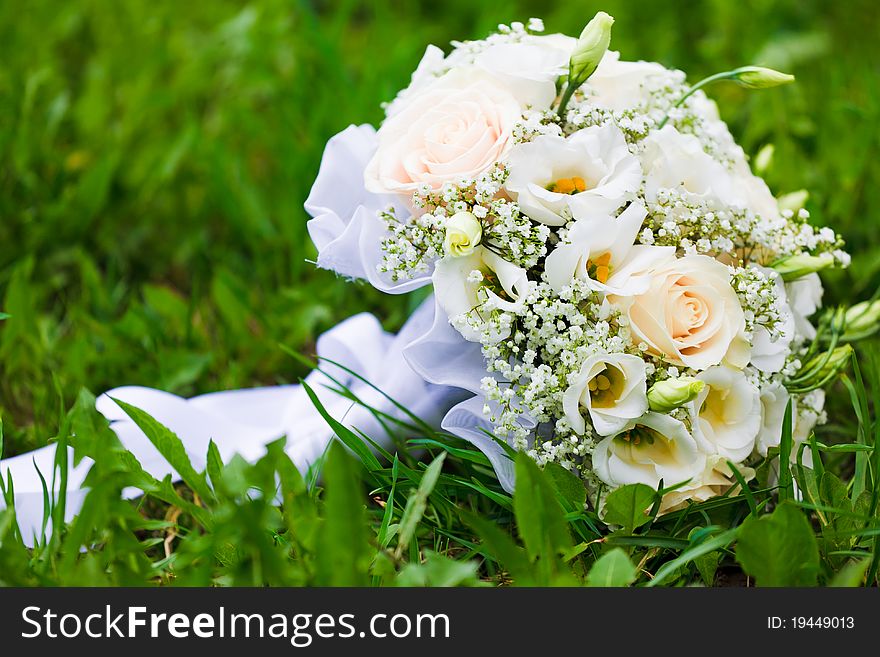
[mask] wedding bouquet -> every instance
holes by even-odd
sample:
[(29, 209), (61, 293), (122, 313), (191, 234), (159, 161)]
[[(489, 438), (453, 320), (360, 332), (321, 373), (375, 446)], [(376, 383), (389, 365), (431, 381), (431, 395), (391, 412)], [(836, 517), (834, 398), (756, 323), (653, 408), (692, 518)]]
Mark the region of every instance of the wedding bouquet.
[(318, 265), (394, 294), (433, 284), (435, 323), (403, 351), (411, 367), (429, 382), (458, 386), (471, 395), (448, 414), (443, 426), (486, 451), (506, 488), (513, 486), (507, 452), (524, 451), (540, 464), (556, 462), (580, 476), (598, 505), (605, 493), (625, 484), (642, 483), (663, 491), (661, 513), (732, 491), (754, 476), (756, 463), (778, 454), (782, 435), (791, 435), (790, 459), (810, 460), (810, 451), (799, 448), (823, 418), (824, 386), (848, 362), (843, 313), (826, 313), (816, 327), (809, 319), (820, 309), (822, 288), (816, 271), (849, 263), (838, 234), (810, 223), (803, 192), (776, 198), (751, 166), (702, 88), (723, 79), (751, 88), (772, 87), (794, 78), (770, 69), (744, 66), (689, 85), (684, 73), (651, 62), (627, 61), (608, 49), (613, 18), (600, 12), (577, 39), (559, 34), (544, 35), (541, 20), (504, 25), (484, 40), (455, 42), (449, 55), (430, 45), (406, 89), (387, 105), (382, 127), (351, 127), (330, 141), (311, 200), (310, 233), (319, 250)]

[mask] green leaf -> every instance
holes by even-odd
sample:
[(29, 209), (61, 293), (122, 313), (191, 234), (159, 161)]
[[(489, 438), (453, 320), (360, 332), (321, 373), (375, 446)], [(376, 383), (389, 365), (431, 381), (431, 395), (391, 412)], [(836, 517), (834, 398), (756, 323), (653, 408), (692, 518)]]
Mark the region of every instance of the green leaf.
[(611, 492), (606, 499), (603, 519), (606, 524), (613, 525), (620, 525), (626, 533), (631, 533), (637, 528), (650, 521), (650, 517), (646, 512), (651, 506), (654, 501), (656, 494), (655, 490), (644, 484), (629, 484), (621, 487)]
[(555, 462), (551, 462), (545, 466), (544, 471), (549, 478), (554, 488), (568, 506), (570, 511), (581, 511), (584, 507), (586, 500), (586, 489), (582, 480), (569, 470)]
[(725, 547), (735, 540), (739, 528), (733, 528), (702, 541), (685, 550), (682, 554), (674, 559), (663, 564), (657, 571), (654, 577), (647, 583), (648, 587), (658, 586), (665, 581), (683, 566), (711, 552)]
[(427, 507), (428, 497), (435, 487), (447, 454), (443, 452), (430, 464), (424, 473), (417, 489), (409, 498), (400, 522), (399, 536), (396, 555), (399, 559), (403, 550), (409, 543), (415, 534), (418, 524), (421, 520)]
[(564, 511), (557, 499), (549, 478), (528, 455), (521, 453), (516, 456), (516, 485), (514, 493), (514, 511), (519, 532), (531, 560), (542, 559), (545, 564), (554, 562), (559, 556), (572, 547), (572, 542), (564, 516)]
[(355, 453), (366, 468), (371, 471), (381, 469), (381, 464), (369, 448), (359, 436), (332, 417), (322, 404), (314, 391), (305, 381), (301, 381), (302, 386), (313, 404), (340, 440)]
[(850, 561), (841, 568), (834, 576), (827, 586), (831, 587), (860, 587), (864, 584), (865, 575), (871, 562), (870, 558), (865, 558), (853, 561)]
[(715, 576), (720, 558), (720, 551), (713, 551), (695, 558), (694, 563), (705, 585), (710, 587), (714, 585)]
[(735, 557), (747, 574), (754, 577), (758, 586), (776, 587), (787, 586), (811, 586), (816, 584), (819, 570), (819, 555), (817, 543), (811, 527), (806, 517), (793, 503), (784, 502), (770, 515), (747, 520), (740, 528)]
[(320, 586), (365, 586), (368, 582), (368, 571), (370, 560), (364, 504), (364, 496), (358, 471), (358, 464), (339, 443), (333, 442), (329, 448), (323, 471), (326, 489), (324, 509), (324, 521), (317, 538), (316, 583)]
[(779, 450), (779, 476), (778, 480), (779, 500), (784, 501), (793, 497), (793, 486), (791, 469), (790, 465), (791, 461), (793, 422), (793, 412), (792, 401), (790, 398), (786, 407), (785, 415), (783, 421)]
[(208, 486), (204, 475), (197, 472), (192, 465), (181, 440), (173, 432), (142, 410), (118, 399), (113, 399), (145, 434), (150, 441), (181, 477), (186, 484), (205, 501), (209, 502), (214, 500), (214, 494)]
[(219, 450), (213, 440), (209, 440), (206, 468), (211, 484), (215, 491), (221, 479), (221, 474), (224, 466)]
[(460, 515), (466, 523), (475, 530), (483, 543), (485, 556), (496, 562), (512, 576), (515, 585), (528, 586), (537, 584), (534, 580), (535, 570), (531, 565), (525, 551), (513, 541), (509, 534), (502, 530), (498, 524), (475, 514), (460, 510)]
[(636, 580), (638, 572), (626, 552), (621, 548), (613, 548), (597, 560), (591, 568), (587, 577), (587, 587), (627, 587)]
[(426, 551), (425, 562), (420, 564), (412, 563), (406, 565), (399, 574), (396, 580), (397, 586), (408, 587), (445, 587), (468, 586), (480, 586), (481, 583), (477, 576), (479, 563), (472, 561), (458, 561), (441, 554), (431, 551)]

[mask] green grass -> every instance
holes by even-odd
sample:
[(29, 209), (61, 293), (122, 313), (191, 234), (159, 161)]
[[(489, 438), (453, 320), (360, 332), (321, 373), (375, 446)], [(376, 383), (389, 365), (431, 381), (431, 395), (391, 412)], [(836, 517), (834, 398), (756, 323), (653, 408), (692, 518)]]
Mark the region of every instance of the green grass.
[[(78, 423), (77, 450), (98, 455), (104, 473), (88, 507), (102, 523), (76, 524), (33, 553), (19, 546), (9, 512), (0, 515), (0, 572), (6, 583), (332, 583), (333, 569), (315, 557), (341, 528), (333, 524), (367, 504), (360, 533), (350, 539), (350, 581), (381, 583), (508, 581), (534, 583), (602, 582), (628, 570), (616, 547), (637, 567), (636, 583), (708, 581), (716, 563), (719, 583), (741, 576), (736, 532), (745, 532), (754, 554), (801, 549), (811, 564), (815, 540), (816, 568), (805, 573), (752, 573), (759, 581), (815, 575), (815, 583), (875, 580), (878, 451), (822, 451), (825, 474), (796, 468), (794, 478), (808, 494), (795, 515), (784, 505), (770, 517), (771, 494), (755, 482), (751, 496), (709, 503), (700, 509), (612, 532), (593, 514), (581, 512), (561, 477), (529, 473), (544, 509), (531, 515), (499, 489), (477, 454), (445, 436), (420, 434), (435, 455), (453, 446), (406, 545), (397, 545), (407, 501), (425, 471), (406, 448), (376, 469), (353, 466), (337, 453), (326, 468), (327, 495), (303, 487), (278, 449), (257, 465), (226, 463), (194, 488), (146, 481), (117, 451), (95, 452), (109, 433), (88, 405), (89, 396), (121, 384), (143, 384), (187, 395), (223, 389), (295, 381), (307, 371), (281, 347), (310, 355), (317, 334), (355, 312), (373, 310), (390, 330), (399, 326), (417, 302), (341, 281), (314, 268), (302, 204), (317, 170), (324, 141), (350, 123), (379, 122), (382, 102), (404, 85), (427, 43), (483, 36), (498, 23), (541, 15), (550, 31), (576, 32), (600, 8), (616, 16), (613, 46), (627, 58), (653, 59), (686, 70), (692, 80), (745, 64), (764, 64), (797, 74), (797, 84), (762, 94), (720, 84), (710, 91), (747, 154), (773, 142), (776, 156), (766, 178), (777, 194), (808, 188), (813, 217), (843, 234), (854, 257), (851, 269), (826, 276), (827, 305), (867, 298), (880, 286), (880, 160), (880, 60), (874, 36), (880, 31), (880, 8), (869, 0), (840, 3), (789, 1), (629, 2), (525, 2), (282, 2), (17, 1), (0, 3), (0, 310), (12, 316), (0, 322), (0, 403), (6, 456), (34, 449)], [(875, 445), (876, 368), (868, 367), (831, 389), (828, 424), (818, 430), (818, 443)], [(282, 508), (244, 494), (250, 486), (267, 490), (271, 472), (285, 479)], [(138, 507), (115, 499), (117, 490), (134, 481), (152, 489)], [(807, 546), (774, 546), (766, 536), (798, 535)], [(534, 523), (550, 523), (545, 542), (528, 539)], [(205, 486), (212, 497), (193, 507), (192, 491)], [(809, 516), (811, 531), (786, 530)], [(164, 539), (173, 533), (171, 557), (165, 558)], [(600, 570), (587, 577), (599, 556), (608, 553)], [(861, 347), (862, 365), (876, 344)]]

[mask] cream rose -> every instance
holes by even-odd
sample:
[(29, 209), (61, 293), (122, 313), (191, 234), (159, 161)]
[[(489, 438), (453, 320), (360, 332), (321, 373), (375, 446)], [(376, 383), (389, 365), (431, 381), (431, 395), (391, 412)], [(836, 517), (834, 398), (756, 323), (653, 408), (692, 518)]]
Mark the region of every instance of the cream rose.
[(584, 434), (586, 426), (583, 409), (589, 414), (596, 433), (604, 436), (618, 432), (631, 420), (642, 416), (648, 409), (646, 393), (646, 372), (644, 360), (637, 356), (626, 354), (597, 354), (584, 361), (580, 371), (570, 379), (570, 385), (564, 394), (563, 405), (566, 418), (577, 434)]
[(636, 483), (641, 483), (656, 489), (662, 480), (667, 487), (694, 479), (703, 473), (707, 460), (706, 455), (699, 450), (695, 441), (682, 422), (668, 415), (650, 412), (627, 424), (619, 434), (605, 438), (595, 448), (592, 456), (593, 468), (602, 481), (613, 487)]
[(745, 325), (744, 315), (737, 296), (730, 283), (730, 272), (726, 266), (707, 256), (693, 255), (672, 260), (654, 269), (648, 291), (631, 298), (608, 296), (611, 301), (626, 309), (630, 322), (633, 339), (636, 343), (645, 343), (650, 353), (662, 356), (669, 362), (686, 366), (698, 370), (704, 370), (725, 360), (736, 367), (745, 367), (749, 358), (749, 345), (744, 337)]
[(510, 173), (505, 187), (518, 202), (523, 212), (536, 221), (553, 226), (561, 226), (571, 219), (613, 213), (637, 192), (642, 178), (642, 172), (637, 158), (631, 154), (621, 131), (613, 123), (602, 126), (595, 126), (584, 129), (567, 138), (549, 135), (540, 136), (513, 149), (506, 160)]
[(471, 68), (454, 69), (406, 98), (386, 120), (378, 132), (378, 148), (364, 173), (366, 189), (375, 193), (411, 194), (423, 183), (436, 190), (446, 182), (478, 176), (502, 158), (511, 145), (511, 130), (522, 113), (522, 105), (511, 90), (484, 72)]
[(707, 384), (690, 404), (693, 432), (694, 437), (701, 449), (710, 455), (717, 454), (734, 462), (742, 461), (753, 451), (756, 438), (761, 427), (761, 404), (758, 389), (750, 383), (742, 372), (726, 366), (715, 366), (699, 374), (697, 378)]

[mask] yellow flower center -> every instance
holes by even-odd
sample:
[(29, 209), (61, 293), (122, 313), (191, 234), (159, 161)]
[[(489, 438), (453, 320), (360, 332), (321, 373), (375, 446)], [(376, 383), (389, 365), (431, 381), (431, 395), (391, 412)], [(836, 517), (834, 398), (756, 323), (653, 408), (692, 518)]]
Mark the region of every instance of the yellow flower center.
[(615, 439), (633, 447), (646, 446), (653, 446), (658, 438), (664, 438), (654, 430), (644, 426), (638, 425), (633, 428), (615, 437)]
[(588, 388), (591, 399), (592, 406), (596, 408), (608, 408), (613, 406), (619, 399), (625, 383), (625, 378), (622, 372), (618, 368), (610, 366), (606, 366), (606, 368), (593, 377), (588, 383)]
[(587, 272), (590, 277), (603, 284), (607, 282), (610, 274), (610, 268), (611, 252), (606, 252), (594, 259), (587, 260)]
[(552, 182), (545, 188), (549, 191), (561, 194), (574, 194), (582, 192), (586, 190), (586, 184), (583, 178), (576, 176), (569, 178), (561, 178), (554, 182)]

